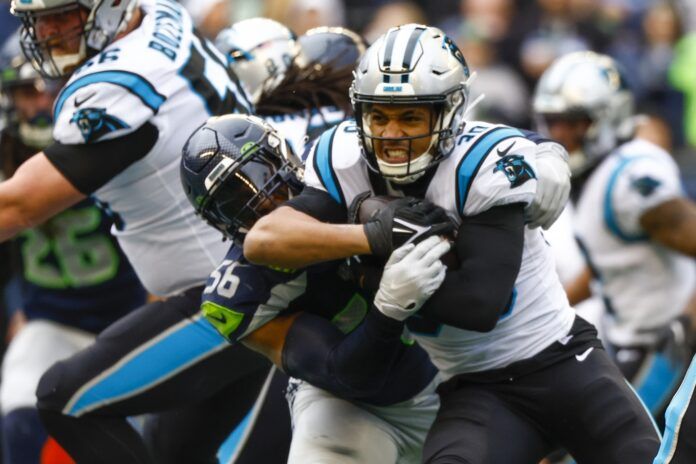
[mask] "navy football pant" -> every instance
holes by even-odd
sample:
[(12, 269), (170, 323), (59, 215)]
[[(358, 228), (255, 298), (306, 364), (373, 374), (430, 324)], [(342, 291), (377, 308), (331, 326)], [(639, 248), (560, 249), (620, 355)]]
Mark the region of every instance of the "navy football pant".
[[(190, 415), (184, 412), (163, 417), (159, 426), (164, 430), (173, 428), (166, 421), (198, 419), (198, 423), (188, 423), (197, 433), (188, 437), (180, 436), (179, 446), (189, 451), (165, 462), (198, 463), (215, 462), (215, 452), (221, 443), (249, 414), (268, 375), (270, 366), (266, 359), (240, 345), (230, 345), (199, 313), (201, 287), (166, 300), (145, 305), (116, 322), (99, 335), (94, 344), (64, 361), (58, 362), (44, 374), (37, 389), (38, 405), (42, 420), (50, 434), (81, 464), (150, 463), (156, 461), (139, 434), (125, 418), (141, 414), (188, 408), (206, 411), (211, 415)], [(278, 462), (276, 448), (267, 445), (268, 463)], [(289, 442), (289, 425), (279, 419), (276, 426), (285, 428)]]

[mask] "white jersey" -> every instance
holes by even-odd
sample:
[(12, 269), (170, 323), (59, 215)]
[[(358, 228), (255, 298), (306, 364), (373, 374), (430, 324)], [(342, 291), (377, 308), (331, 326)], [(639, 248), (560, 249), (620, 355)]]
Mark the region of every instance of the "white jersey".
[(695, 288), (696, 270), (693, 260), (650, 240), (640, 225), (640, 218), (648, 210), (664, 202), (683, 195), (677, 166), (668, 153), (648, 141), (636, 139), (619, 147), (600, 164), (588, 179), (577, 204), (576, 233), (585, 250), (597, 276), (601, 293), (607, 307), (605, 334), (610, 342), (620, 345), (647, 344), (654, 342), (654, 329), (661, 327), (682, 313)]
[(343, 111), (335, 107), (323, 107), (311, 112), (307, 110), (294, 113), (268, 116), (263, 118), (269, 123), (287, 140), (293, 151), (298, 157), (302, 156), (308, 143), (327, 129), (345, 120), (346, 116)]
[[(463, 330), (442, 324), (418, 330), (413, 318), (409, 321), (410, 332), (428, 352), (433, 362), (447, 378), (455, 374), (496, 369), (534, 356), (555, 341), (567, 335), (573, 323), (574, 316), (554, 268), (552, 255), (539, 230), (526, 229), (522, 263), (508, 306), (494, 330), (486, 333)], [(535, 165), (536, 147), (518, 129), (471, 120), (451, 154), (439, 164), (424, 197), (445, 209), (458, 224), (463, 216), (476, 215), (493, 207), (517, 202), (530, 203), (536, 194)], [(326, 191), (338, 202), (348, 206), (359, 193), (371, 190), (366, 163), (362, 157), (355, 122), (345, 122), (324, 134), (313, 147), (305, 166), (305, 181), (309, 186)]]
[(182, 147), (190, 134), (212, 114), (234, 111), (236, 105), (249, 110), (248, 100), (225, 68), (226, 61), (210, 43), (196, 36), (188, 13), (177, 3), (167, 0), (142, 0), (139, 4), (144, 14), (141, 25), (80, 67), (71, 77), (56, 100), (54, 138), (61, 144), (89, 144), (127, 135), (149, 122), (160, 132), (156, 143), (144, 157), (132, 163), (95, 192), (94, 197), (118, 215), (120, 225), (113, 232), (148, 291), (158, 295), (170, 295), (204, 283), (208, 275), (225, 255), (228, 246), (222, 243), (220, 234), (196, 217), (182, 189), (179, 174)]

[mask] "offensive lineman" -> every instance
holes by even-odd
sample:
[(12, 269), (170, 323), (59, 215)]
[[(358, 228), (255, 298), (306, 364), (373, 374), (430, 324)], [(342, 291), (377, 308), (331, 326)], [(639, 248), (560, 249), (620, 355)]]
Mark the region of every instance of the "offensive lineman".
[(459, 227), (454, 246), (462, 267), (448, 273), (444, 283), (407, 325), (448, 380), (439, 389), (442, 405), (425, 445), (424, 462), (536, 463), (558, 444), (568, 448), (579, 463), (647, 463), (657, 451), (659, 438), (644, 408), (600, 346), (593, 327), (575, 316), (568, 304), (540, 232), (524, 226), (525, 207), (534, 199), (539, 166), (536, 147), (518, 129), (465, 120), (469, 72), (460, 50), (438, 29), (417, 24), (393, 28), (370, 47), (357, 69), (351, 92), (357, 123), (344, 123), (324, 134), (314, 146), (306, 164), (306, 188), (301, 195), (259, 221), (246, 237), (244, 253), (250, 261), (292, 267), (359, 254), (387, 255), (394, 237), (404, 233), (416, 234), (428, 228), (394, 210), (392, 237), (369, 225), (337, 225), (318, 222), (347, 209), (362, 192), (417, 195), (443, 207)]
[[(187, 136), (211, 114), (250, 110), (250, 105), (219, 52), (194, 33), (190, 18), (178, 4), (167, 0), (105, 2), (88, 0), (49, 0), (42, 2), (12, 1), (12, 11), (23, 20), (22, 47), (41, 73), (50, 77), (71, 76), (55, 102), (54, 143), (22, 165), (12, 178), (0, 184), (0, 241), (8, 238), (25, 228), (38, 224), (92, 194), (118, 218), (112, 230), (148, 291), (167, 299), (142, 307), (104, 331), (94, 345), (49, 369), (40, 382), (37, 393), (39, 411), (48, 430), (78, 462), (96, 463), (151, 462), (150, 455), (139, 435), (125, 419), (145, 406), (160, 410), (199, 400), (195, 395), (180, 396), (180, 389), (196, 388), (210, 396), (231, 384), (237, 385), (233, 401), (224, 401), (228, 423), (200, 436), (171, 437), (183, 451), (179, 458), (186, 462), (213, 457), (220, 439), (215, 434), (225, 434), (249, 412), (269, 370), (267, 361), (242, 348), (223, 350), (225, 339), (197, 324), (196, 314), (203, 282), (227, 250), (217, 233), (199, 222), (178, 185), (179, 154)], [(186, 336), (186, 350), (170, 360), (168, 347), (175, 346)], [(219, 375), (199, 380), (195, 368), (215, 369)], [(233, 363), (239, 367), (233, 371), (220, 369)]]
[[(13, 315), (25, 321), (11, 340), (3, 360), (0, 388), (0, 404), (2, 408), (2, 445), (4, 460), (7, 464), (33, 462), (57, 457), (64, 452), (47, 437), (38, 415), (35, 392), (42, 374), (54, 363), (73, 354), (93, 342), (97, 333), (130, 311), (144, 304), (146, 295), (127, 259), (110, 233), (111, 219), (91, 201), (86, 200), (55, 216), (39, 227), (25, 231), (16, 240), (16, 271), (21, 292), (21, 305)], [(0, 93), (3, 116), (7, 124), (1, 132), (0, 161), (2, 171), (9, 176), (31, 155), (52, 142), (51, 107), (58, 87), (43, 80), (22, 56), (16, 56), (0, 75)]]

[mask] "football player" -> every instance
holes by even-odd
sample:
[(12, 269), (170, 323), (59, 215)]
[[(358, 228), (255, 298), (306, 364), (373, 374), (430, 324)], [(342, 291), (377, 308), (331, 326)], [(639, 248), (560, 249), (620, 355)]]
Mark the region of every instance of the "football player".
[[(181, 463), (214, 458), (220, 442), (252, 407), (270, 367), (263, 358), (242, 347), (227, 348), (225, 340), (214, 331), (199, 327), (197, 315), (202, 287), (211, 269), (224, 257), (227, 247), (216, 232), (200, 222), (178, 186), (180, 152), (188, 135), (211, 115), (252, 109), (222, 55), (209, 42), (198, 37), (185, 10), (176, 2), (161, 0), (104, 2), (96, 0), (48, 0), (40, 2), (12, 1), (12, 11), (23, 20), (21, 43), (25, 53), (41, 74), (51, 77), (70, 77), (55, 101), (54, 143), (22, 164), (11, 178), (0, 184), (0, 241), (39, 223), (92, 195), (116, 217), (112, 231), (148, 291), (164, 299), (134, 311), (105, 330), (91, 346), (48, 370), (39, 383), (37, 392), (40, 415), (50, 434), (79, 462), (151, 462), (151, 458), (140, 436), (125, 418), (143, 411), (161, 410), (206, 399), (214, 410), (226, 409), (226, 426), (199, 427), (184, 436), (169, 435)], [(224, 387), (235, 385), (233, 400), (220, 401)], [(198, 368), (215, 370), (219, 375), (199, 379)], [(234, 363), (237, 369), (221, 369)], [(181, 343), (186, 349), (172, 350)]]
[[(282, 24), (266, 18), (253, 18), (241, 21), (221, 32), (216, 41), (216, 45), (228, 58), (230, 67), (242, 79), (255, 97), (256, 114), (265, 117), (287, 140), (296, 154), (303, 154), (307, 140), (312, 140), (325, 130), (347, 118), (352, 112), (347, 90), (352, 80), (352, 71), (367, 47), (361, 37), (348, 29), (337, 27), (322, 27), (309, 30), (298, 38)], [(264, 30), (264, 35), (253, 31)]]
[[(182, 181), (190, 201), (205, 220), (234, 241), (226, 258), (212, 274), (204, 291), (202, 310), (207, 320), (232, 342), (241, 341), (266, 355), (288, 374), (309, 382), (292, 381), (288, 389), (288, 400), (292, 409), (293, 439), (288, 463), (320, 462), (365, 464), (419, 462), (422, 444), (437, 409), (437, 372), (424, 351), (415, 344), (402, 342), (403, 320), (415, 311), (442, 282), (445, 266), (437, 259), (449, 249), (449, 243), (434, 236), (416, 246), (408, 245), (396, 250), (389, 260), (377, 293), (383, 305), (371, 305), (374, 295), (360, 291), (352, 281), (341, 278), (337, 262), (325, 263), (305, 269), (273, 269), (251, 264), (243, 258), (241, 247), (245, 233), (255, 221), (301, 189), (301, 162), (292, 152), (283, 137), (267, 123), (257, 117), (233, 115), (210, 119), (187, 143), (182, 161)], [(388, 304), (392, 306), (390, 314), (379, 309)], [(441, 211), (440, 221), (447, 221), (445, 213)]]
[[(9, 463), (36, 462), (60, 452), (53, 442), (49, 441), (37, 413), (35, 392), (41, 375), (54, 363), (71, 355), (93, 342), (97, 333), (122, 316), (145, 302), (145, 292), (128, 261), (110, 233), (111, 219), (90, 200), (85, 200), (50, 219), (40, 226), (26, 231), (19, 236), (16, 245), (19, 261), (18, 275), (21, 288), (21, 306), (13, 317), (22, 322), (11, 340), (3, 361), (0, 400), (2, 407), (2, 436), (5, 461)], [(54, 83), (44, 81), (23, 57), (17, 55), (0, 75), (0, 94), (3, 116), (7, 123), (1, 134), (0, 158), (3, 172), (9, 177), (31, 155), (50, 144), (52, 126), (51, 109), (57, 87)]]
[(589, 52), (568, 54), (556, 61), (542, 76), (536, 90), (533, 107), (541, 128), (566, 147), (571, 154), (576, 192), (574, 227), (576, 236), (588, 264), (588, 270), (571, 285), (571, 294), (590, 294), (588, 275), (592, 275), (605, 308), (602, 321), (605, 344), (625, 376), (633, 385), (657, 420), (661, 422), (667, 403), (674, 393), (688, 366), (690, 355), (686, 337), (691, 328), (690, 315), (696, 311), (696, 264), (687, 255), (695, 256), (696, 206), (683, 194), (677, 165), (667, 152), (646, 140), (633, 137), (633, 97), (620, 70), (610, 57)]
[[(644, 407), (602, 348), (593, 326), (573, 314), (558, 278), (548, 248), (539, 230), (525, 226), (525, 210), (539, 195), (541, 173), (551, 170), (556, 178), (568, 181), (565, 161), (552, 153), (565, 152), (558, 145), (532, 137), (515, 128), (466, 119), (470, 71), (456, 45), (437, 28), (412, 24), (391, 29), (369, 48), (357, 68), (351, 94), (356, 118), (324, 133), (313, 147), (305, 166), (306, 189), (297, 197), (257, 221), (245, 238), (244, 253), (250, 261), (296, 268), (318, 261), (356, 255), (388, 256), (397, 243), (426, 234), (430, 227), (392, 201), (363, 225), (320, 223), (339, 216), (369, 193), (420, 196), (444, 208), (458, 227), (454, 246), (461, 266), (448, 272), (443, 284), (406, 325), (448, 380), (440, 386), (441, 407), (424, 447), (424, 462), (535, 463), (558, 444), (568, 448), (579, 463), (648, 462), (659, 448), (659, 436)], [(559, 212), (564, 202), (552, 202), (551, 219)], [(385, 234), (384, 222), (392, 232)], [(546, 156), (537, 155), (541, 146)]]

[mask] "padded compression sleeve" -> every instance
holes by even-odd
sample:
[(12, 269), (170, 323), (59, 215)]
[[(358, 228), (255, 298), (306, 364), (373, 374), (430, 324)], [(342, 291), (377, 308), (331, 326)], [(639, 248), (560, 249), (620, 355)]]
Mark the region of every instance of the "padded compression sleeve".
[(43, 151), (49, 160), (70, 182), (77, 189), (85, 195), (89, 195), (101, 187), (132, 164), (146, 156), (158, 140), (159, 134), (157, 127), (148, 121), (136, 130), (124, 136), (99, 142), (86, 144), (63, 144), (55, 142)]
[(304, 313), (298, 317), (291, 327), (286, 337), (282, 354), (283, 368), (287, 374), (306, 381), (316, 386), (346, 398), (359, 398), (373, 395), (379, 391), (386, 382), (390, 369), (402, 347), (401, 336), (404, 323), (388, 318), (375, 309), (371, 308), (362, 323), (353, 331), (345, 335), (327, 319), (308, 313)]
[(455, 245), (457, 256), (461, 264), (459, 269), (448, 271), (444, 283), (419, 311), (441, 323), (467, 330), (486, 332), (493, 330), (500, 316), (506, 311), (521, 264), (524, 241), (524, 204), (517, 203), (492, 208), (480, 214), (469, 217), (464, 217), (459, 229)]

